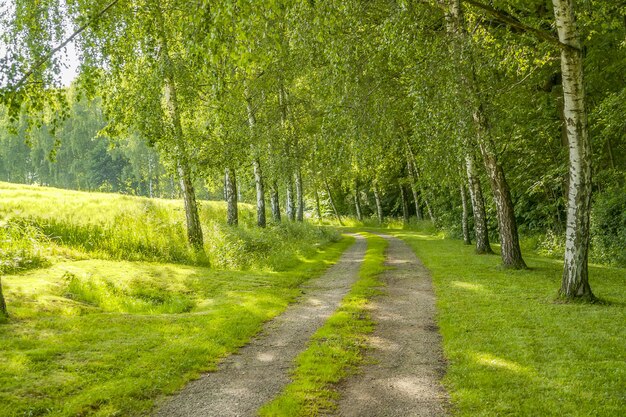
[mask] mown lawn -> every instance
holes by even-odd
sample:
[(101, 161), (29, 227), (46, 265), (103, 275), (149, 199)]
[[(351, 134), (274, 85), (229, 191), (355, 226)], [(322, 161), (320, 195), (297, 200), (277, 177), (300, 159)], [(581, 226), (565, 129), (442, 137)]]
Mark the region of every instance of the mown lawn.
[(214, 369), (219, 360), (247, 342), (261, 327), (262, 323), (282, 312), (300, 293), (298, 286), (307, 279), (320, 274), (337, 259), (353, 239), (345, 238), (338, 243), (321, 248), (312, 256), (301, 259), (297, 266), (283, 272), (239, 271), (218, 271), (198, 266), (102, 260), (84, 260), (61, 262), (50, 267), (1, 278), (12, 318), (0, 327), (0, 416), (46, 415), (51, 416), (121, 416), (136, 415), (151, 409), (156, 398), (175, 391), (204, 371)]
[(590, 278), (593, 291), (603, 302), (595, 304), (563, 303), (556, 301), (561, 275), (561, 262), (527, 253), (525, 257), (530, 269), (525, 271), (501, 270), (499, 256), (478, 256), (473, 254), (473, 247), (463, 245), (460, 241), (443, 239), (413, 232), (400, 231), (392, 233), (408, 242), (433, 275), (437, 297), (438, 321), (444, 340), (444, 349), (449, 367), (444, 382), (451, 396), (455, 416), (626, 416), (626, 270), (597, 266), (590, 267)]

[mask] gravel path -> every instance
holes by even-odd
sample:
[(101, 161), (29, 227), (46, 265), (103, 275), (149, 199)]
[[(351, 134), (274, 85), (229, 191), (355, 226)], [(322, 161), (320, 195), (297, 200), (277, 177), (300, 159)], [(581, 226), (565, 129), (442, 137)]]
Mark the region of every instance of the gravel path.
[(254, 416), (259, 407), (277, 395), (289, 381), (288, 371), (292, 366), (296, 355), (305, 349), (307, 342), (313, 334), (335, 310), (356, 279), (365, 254), (366, 246), (365, 238), (356, 234), (356, 241), (324, 275), (307, 283), (304, 287), (304, 294), (299, 302), (289, 307), (283, 314), (267, 324), (261, 334), (238, 352), (225, 360), (216, 372), (206, 374), (189, 384), (179, 393), (168, 400), (153, 415), (161, 417), (186, 417), (201, 416), (205, 417)]
[(386, 284), (385, 295), (377, 298), (372, 304), (372, 318), (378, 324), (369, 340), (373, 348), (359, 374), (340, 386), (341, 397), (336, 415), (342, 416), (377, 417), (445, 416), (448, 402), (446, 392), (440, 384), (445, 368), (441, 345), (441, 338), (434, 320), (435, 310), (435, 300), (429, 273), (406, 244), (397, 238), (381, 235), (389, 241), (386, 264), (394, 268), (384, 272), (380, 279)]

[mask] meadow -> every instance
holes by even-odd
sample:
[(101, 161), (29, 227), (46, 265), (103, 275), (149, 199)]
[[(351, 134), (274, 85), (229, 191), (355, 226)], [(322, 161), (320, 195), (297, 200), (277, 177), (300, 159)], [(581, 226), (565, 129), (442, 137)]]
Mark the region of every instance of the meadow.
[(352, 241), (331, 229), (305, 224), (281, 224), (259, 229), (252, 226), (254, 214), (249, 206), (240, 205), (242, 221), (238, 228), (225, 226), (225, 209), (222, 203), (201, 202), (207, 258), (199, 258), (186, 246), (181, 202), (99, 193), (89, 193), (0, 183), (1, 216), (6, 219), (0, 228), (0, 251), (2, 282), (10, 316), (0, 328), (0, 415), (19, 416), (135, 415), (150, 409), (156, 399), (181, 388), (186, 382), (215, 367), (221, 359), (245, 344), (261, 327), (263, 323), (283, 311), (301, 292), (299, 284), (322, 273)]

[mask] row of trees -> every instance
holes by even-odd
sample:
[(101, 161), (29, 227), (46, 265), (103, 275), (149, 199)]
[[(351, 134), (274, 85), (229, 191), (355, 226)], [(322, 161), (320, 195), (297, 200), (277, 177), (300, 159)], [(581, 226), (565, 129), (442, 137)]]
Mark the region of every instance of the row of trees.
[[(15, 122), (24, 110), (54, 126), (67, 116), (69, 106), (55, 85), (63, 55), (56, 52), (70, 26), (81, 54), (81, 72), (76, 87), (89, 97), (102, 97), (107, 124), (101, 134), (114, 138), (136, 133), (151, 140), (161, 152), (162, 164), (177, 175), (184, 202), (190, 244), (202, 251), (203, 240), (194, 187), (195, 178), (223, 176), (230, 224), (237, 224), (237, 180), (244, 170), (254, 174), (258, 226), (266, 226), (266, 201), (274, 221), (280, 221), (282, 194), (290, 217), (302, 221), (306, 194), (319, 215), (321, 193), (338, 219), (342, 203), (337, 197), (349, 192), (355, 216), (363, 217), (363, 197), (373, 197), (376, 215), (382, 222), (385, 196), (398, 195), (397, 204), (388, 209), (461, 226), (466, 243), (474, 236), (478, 253), (491, 253), (490, 238), (495, 216), (504, 267), (525, 268), (518, 236), (518, 228), (565, 230), (565, 263), (560, 293), (567, 298), (593, 298), (587, 274), (593, 164), (596, 171), (596, 190), (616, 190), (624, 175), (624, 62), (625, 7), (613, 2), (558, 0), (500, 0), (487, 3), (473, 0), (371, 1), (235, 0), (222, 2), (194, 0), (49, 0), (45, 2), (14, 1), (14, 9), (5, 23), (8, 58), (2, 66), (2, 99)], [(597, 148), (592, 154), (590, 130)]]

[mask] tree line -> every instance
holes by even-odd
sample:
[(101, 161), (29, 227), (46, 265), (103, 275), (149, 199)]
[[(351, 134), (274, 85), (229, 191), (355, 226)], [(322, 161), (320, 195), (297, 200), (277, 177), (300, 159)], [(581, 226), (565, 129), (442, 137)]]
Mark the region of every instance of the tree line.
[(156, 147), (165, 170), (176, 174), (185, 209), (189, 243), (202, 251), (203, 237), (197, 207), (197, 178), (223, 178), (229, 224), (236, 225), (239, 177), (253, 177), (258, 226), (281, 220), (281, 211), (292, 220), (303, 221), (306, 200), (320, 218), (324, 202), (339, 221), (348, 211), (360, 219), (371, 213), (381, 222), (386, 214), (399, 213), (407, 222), (412, 215), (458, 231), (469, 245), (474, 239), (477, 253), (492, 253), (491, 242), (495, 237), (500, 244), (503, 267), (526, 268), (519, 242), (519, 231), (555, 234), (564, 248), (564, 268), (560, 293), (565, 298), (593, 299), (587, 268), (592, 230), (592, 190), (601, 209), (593, 218), (598, 244), (619, 258), (626, 228), (624, 187), (626, 114), (624, 106), (625, 23), (626, 7), (617, 2), (557, 0), (502, 0), (487, 2), (471, 0), (321, 1), (309, 0), (233, 1), (177, 0), (50, 0), (43, 2), (13, 0), (3, 18), (6, 59), (2, 61), (1, 96), (10, 125), (19, 125), (25, 112), (33, 119), (25, 130), (44, 123), (54, 129), (69, 119), (72, 107), (58, 82), (63, 56), (60, 46), (71, 37), (80, 52), (80, 74), (74, 85), (86, 98), (102, 100), (104, 122), (99, 134), (115, 139), (137, 134)]

